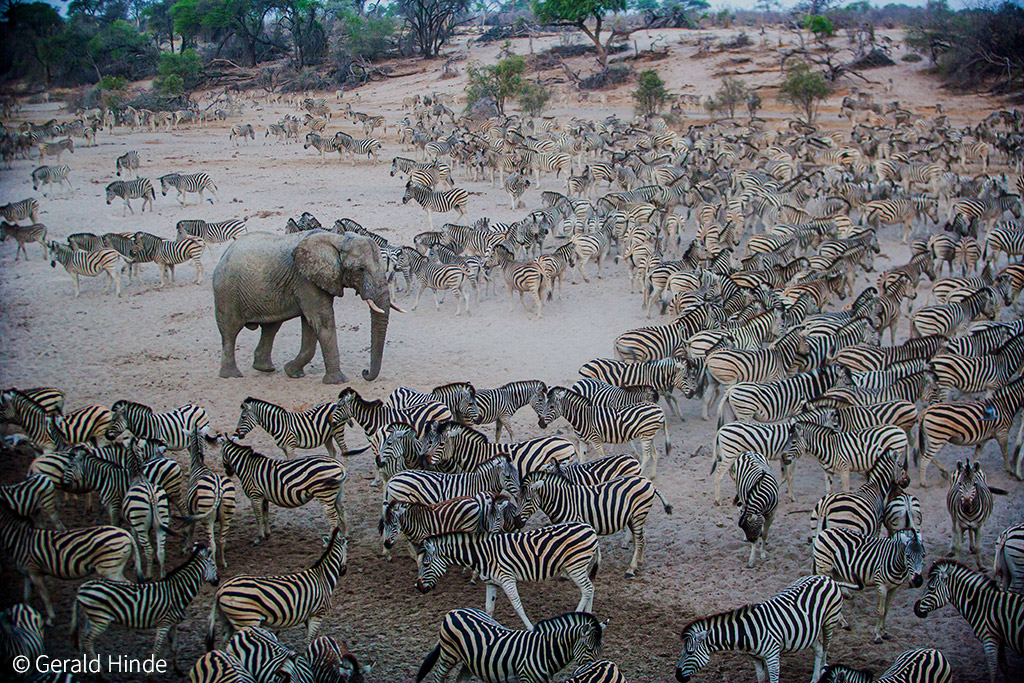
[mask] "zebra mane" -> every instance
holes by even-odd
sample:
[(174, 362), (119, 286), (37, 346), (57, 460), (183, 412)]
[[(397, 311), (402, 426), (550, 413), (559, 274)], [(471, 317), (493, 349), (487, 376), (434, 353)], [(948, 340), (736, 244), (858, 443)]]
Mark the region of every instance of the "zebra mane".
[(323, 566), (334, 546), (336, 540), (340, 535), (340, 530), (338, 527), (334, 527), (331, 537), (323, 551), (322, 554), (312, 566), (311, 569), (317, 569)]
[(120, 406), (121, 409), (128, 408), (132, 408), (148, 415), (152, 415), (154, 411), (151, 407), (137, 402), (122, 399), (116, 402), (114, 406)]
[(583, 403), (586, 407), (592, 407), (593, 405), (592, 401), (582, 394), (568, 387), (560, 386), (554, 386), (549, 389), (549, 395), (556, 390), (563, 390), (567, 396), (574, 396)]
[(470, 382), (466, 381), (460, 382), (453, 382), (435, 387), (431, 390), (431, 393), (436, 393), (440, 391), (464, 386), (469, 392), (470, 396), (475, 396), (475, 388)]
[(962, 570), (962, 573), (966, 574), (968, 581), (977, 586), (987, 590), (1000, 591), (999, 587), (995, 580), (984, 574), (976, 572), (964, 564), (954, 559), (948, 559), (944, 558), (935, 561), (929, 569), (926, 576), (929, 578), (938, 570), (945, 567)]
[(249, 396), (244, 399), (243, 404), (251, 403), (254, 404), (258, 404), (266, 408), (283, 412), (289, 412), (281, 406), (259, 398)]
[(441, 429), (456, 429), (460, 436), (472, 442), (480, 444), (485, 444), (489, 443), (489, 439), (484, 433), (455, 421), (445, 421), (440, 423), (437, 428), (440, 432)]
[(139, 583), (146, 584), (151, 584), (163, 581), (167, 582), (171, 580), (192, 564), (202, 550), (208, 549), (203, 543), (197, 543), (188, 559), (168, 572), (163, 579), (145, 578)]
[(706, 630), (710, 630), (713, 626), (733, 620), (737, 620), (746, 616), (763, 603), (753, 603), (711, 614), (694, 620), (687, 625), (683, 630), (680, 638), (685, 639), (688, 633), (695, 629)]
[(597, 644), (600, 648), (602, 634), (603, 630), (597, 617), (588, 612), (570, 612), (564, 614), (539, 621), (534, 623), (533, 631), (539, 633), (552, 634), (568, 626), (579, 624), (588, 626), (594, 629), (597, 634)]

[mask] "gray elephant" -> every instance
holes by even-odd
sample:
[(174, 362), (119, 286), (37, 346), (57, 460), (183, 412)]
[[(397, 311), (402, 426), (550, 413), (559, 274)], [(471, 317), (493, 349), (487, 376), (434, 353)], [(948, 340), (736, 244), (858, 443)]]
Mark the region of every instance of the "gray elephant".
[(351, 287), (365, 300), (371, 310), (370, 368), (362, 373), (364, 380), (373, 381), (379, 374), (389, 318), (391, 304), (385, 267), (376, 244), (368, 238), (354, 233), (337, 234), (315, 231), (284, 235), (256, 232), (238, 238), (222, 255), (213, 276), (216, 318), (222, 341), (221, 377), (241, 377), (235, 359), (236, 338), (242, 327), (262, 329), (260, 340), (255, 350), (253, 368), (265, 372), (274, 372), (271, 356), (274, 339), (283, 322), (298, 317), (302, 317), (302, 336), (299, 354), (283, 366), (289, 377), (301, 377), (320, 343), (326, 371), (322, 382), (332, 384), (347, 381), (340, 369), (333, 300)]

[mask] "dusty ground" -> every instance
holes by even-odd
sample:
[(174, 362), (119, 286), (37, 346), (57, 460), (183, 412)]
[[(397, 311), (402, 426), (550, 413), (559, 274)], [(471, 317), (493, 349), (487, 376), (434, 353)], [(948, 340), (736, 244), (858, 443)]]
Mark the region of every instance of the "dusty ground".
[[(28, 262), (13, 263), (13, 244), (0, 247), (0, 387), (54, 385), (67, 390), (69, 408), (130, 398), (163, 410), (191, 400), (207, 408), (217, 431), (234, 428), (240, 400), (251, 394), (297, 409), (334, 397), (339, 389), (319, 383), (323, 363), (316, 357), (304, 380), (260, 374), (248, 367), (257, 333), (243, 332), (238, 343), (243, 380), (218, 379), (219, 350), (209, 278), (222, 247), (206, 258), (207, 279), (197, 287), (189, 265), (179, 267), (178, 283), (158, 291), (156, 268), (144, 268), (144, 282), (127, 287), (121, 299), (101, 294), (102, 281), (83, 279), (81, 298), (73, 299), (70, 278), (41, 259), (39, 245), (30, 246)], [(43, 199), (41, 218), (56, 239), (72, 233), (145, 230), (170, 237), (178, 219), (248, 217), (249, 230), (282, 231), (286, 218), (309, 210), (326, 225), (345, 215), (401, 244), (428, 227), (425, 214), (416, 205), (401, 205), (402, 184), (388, 175), (389, 165), (330, 161), (321, 167), (314, 153), (296, 144), (232, 146), (225, 126), (168, 133), (102, 133), (95, 148), (80, 147), (64, 161), (72, 165), (75, 194), (71, 199)], [(678, 633), (691, 619), (769, 597), (810, 569), (808, 513), (825, 482), (817, 464), (802, 461), (796, 470), (799, 504), (781, 503), (767, 561), (754, 570), (745, 569), (746, 551), (733, 509), (711, 505), (710, 456), (694, 454), (712, 442), (713, 424), (700, 422), (698, 402), (683, 402), (685, 422), (669, 422), (674, 448), (659, 469), (658, 485), (676, 509), (671, 517), (656, 509), (650, 516), (646, 566), (635, 580), (622, 579), (630, 557), (617, 537), (602, 540), (604, 564), (597, 579), (596, 614), (609, 619), (604, 656), (618, 662), (631, 682), (670, 681), (679, 651)], [(510, 314), (504, 291), (473, 304), (472, 315), (456, 318), (451, 298), (436, 312), (428, 295), (417, 311), (392, 317), (383, 369), (376, 383), (363, 383), (358, 372), (369, 362), (366, 308), (352, 297), (336, 301), (343, 369), (364, 397), (382, 397), (401, 384), (425, 389), (452, 380), (470, 380), (480, 389), (527, 377), (568, 385), (587, 359), (610, 356), (615, 335), (645, 324), (638, 295), (630, 294), (625, 268), (608, 262), (604, 278), (566, 286), (564, 296), (546, 307), (543, 321), (524, 313), (517, 303)], [(427, 597), (414, 591), (415, 564), (401, 552), (390, 566), (382, 561), (376, 532), (379, 492), (369, 487), (373, 465), (366, 456), (349, 459), (348, 507), (351, 530), (348, 571), (322, 632), (342, 637), (364, 662), (377, 662), (371, 681), (410, 681), (435, 639), (442, 614), (457, 606), (483, 607), (484, 591), (454, 571)], [(893, 639), (880, 647), (870, 644), (874, 594), (855, 594), (844, 609), (856, 628), (836, 636), (829, 660), (882, 671), (905, 648), (938, 645), (953, 663), (958, 681), (984, 681), (984, 654), (965, 621), (949, 607), (923, 621), (911, 614), (917, 590), (898, 593), (888, 620)], [(259, 550), (249, 547), (254, 531), (252, 511), (243, 497), (228, 542), (229, 569), (221, 576), (291, 572), (309, 565), (318, 556), (326, 522), (317, 508), (273, 512), (274, 534)], [(131, 148), (142, 152), (144, 174), (152, 179), (171, 171), (208, 171), (221, 189), (218, 203), (180, 207), (173, 197), (157, 197), (155, 213), (122, 217), (120, 205), (105, 206), (103, 187), (113, 179), (114, 158)], [(869, 72), (879, 99), (887, 99), (880, 84), (893, 77), (902, 103), (925, 112), (939, 98), (958, 119), (979, 118), (998, 105), (978, 97), (954, 98), (940, 91), (914, 64)], [(708, 95), (718, 87), (711, 75), (729, 67), (727, 55), (692, 61), (692, 33), (662, 31), (636, 35), (640, 46), (665, 33), (673, 56), (656, 64), (672, 90)], [(461, 92), (463, 79), (439, 80), (440, 64), (429, 64), (415, 75), (360, 89), (357, 109), (386, 113), (390, 124), (400, 119), (402, 96), (434, 90)], [(989, 445), (982, 460), (991, 484), (1008, 489), (982, 534), (984, 556), (989, 563), (997, 533), (1021, 518), (1022, 488), (1003, 473), (996, 446)], [(536, 620), (574, 608), (579, 595), (571, 584), (553, 582), (521, 587), (527, 613)], [(915, 489), (925, 507), (925, 539), (931, 557), (943, 556), (951, 540), (942, 487)], [(201, 653), (212, 589), (204, 588), (179, 631), (180, 661), (188, 667)], [(47, 633), (47, 649), (52, 655), (73, 656), (67, 635), (75, 583), (50, 580), (59, 620)], [(468, 218), (515, 219), (500, 188), (458, 179), (471, 193)], [(559, 102), (549, 113), (559, 117), (630, 116), (627, 87), (600, 103)], [(718, 654), (699, 680), (753, 680), (752, 665), (746, 657)], [(0, 203), (30, 197), (32, 160), (0, 172)], [(148, 654), (153, 634), (114, 631), (100, 642), (101, 653)], [(808, 680), (813, 657), (808, 651), (783, 658), (784, 680)], [(299, 324), (283, 327), (274, 356), (279, 365), (298, 347)], [(247, 110), (233, 121), (266, 124), (290, 110), (277, 105)], [(528, 407), (514, 419), (521, 438), (541, 433)], [(892, 233), (883, 236), (893, 264), (905, 262), (908, 253)], [(8, 569), (2, 605), (18, 600), (21, 583)], [(26, 461), (0, 463), (4, 483), (21, 478)], [(528, 207), (539, 205), (539, 190), (565, 187), (550, 177), (524, 196)], [(73, 503), (62, 515), (73, 524), (99, 523)], [(500, 597), (495, 617), (510, 627), (519, 623), (505, 598)], [(969, 451), (947, 447), (939, 457), (948, 466)], [(382, 158), (406, 153), (391, 133)], [(277, 452), (265, 434), (250, 437), (263, 452)], [(283, 641), (299, 648), (303, 633), (295, 629), (282, 634)], [(38, 106), (27, 114), (40, 121), (58, 112)], [(472, 58), (489, 58), (498, 48), (473, 47)], [(780, 116), (773, 97), (763, 97), (769, 117)], [(775, 73), (751, 77), (753, 83), (773, 83)], [(328, 131), (353, 126), (336, 116)], [(169, 558), (176, 564), (180, 542), (173, 541)], [(836, 126), (835, 105), (822, 118)], [(767, 63), (772, 60), (756, 50), (746, 53)], [(1018, 677), (1024, 664), (1010, 655)]]

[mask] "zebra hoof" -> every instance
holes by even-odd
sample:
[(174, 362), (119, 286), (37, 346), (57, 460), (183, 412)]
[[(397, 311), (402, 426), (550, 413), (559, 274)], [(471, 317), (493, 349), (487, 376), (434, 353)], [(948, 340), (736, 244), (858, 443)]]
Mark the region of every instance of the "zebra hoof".
[(883, 642), (883, 637), (879, 636), (876, 636), (873, 641), (876, 644), (882, 644)]
[(891, 639), (891, 635), (887, 633), (883, 633), (881, 637), (883, 641), (884, 640), (887, 641)]
[(636, 573), (629, 571), (628, 570), (625, 574), (625, 578), (630, 579), (634, 578)]
[(252, 547), (256, 547), (260, 546), (262, 542), (262, 538), (257, 538), (252, 541)]

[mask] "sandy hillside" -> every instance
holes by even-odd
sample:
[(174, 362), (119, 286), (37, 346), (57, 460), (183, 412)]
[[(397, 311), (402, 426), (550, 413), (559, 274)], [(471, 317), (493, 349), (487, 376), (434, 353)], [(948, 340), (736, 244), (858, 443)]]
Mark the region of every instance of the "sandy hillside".
[[(317, 355), (303, 380), (257, 373), (248, 366), (258, 334), (242, 331), (237, 354), (244, 379), (218, 379), (219, 347), (209, 281), (222, 246), (205, 257), (206, 280), (194, 286), (191, 265), (179, 266), (176, 284), (157, 290), (158, 271), (150, 265), (120, 299), (102, 293), (100, 279), (83, 279), (81, 298), (74, 299), (69, 275), (43, 261), (39, 245), (29, 245), (29, 261), (14, 263), (14, 245), (0, 246), (0, 387), (52, 385), (67, 390), (69, 408), (130, 398), (163, 410), (191, 400), (207, 408), (216, 430), (234, 429), (240, 401), (251, 394), (296, 409), (335, 397), (340, 387), (321, 385), (322, 362)], [(234, 146), (227, 138), (231, 123), (263, 125), (295, 111), (282, 105), (247, 105), (242, 114), (223, 125), (155, 133), (103, 132), (96, 147), (79, 147), (67, 157), (76, 191), (72, 198), (42, 198), (40, 219), (58, 240), (72, 233), (143, 230), (170, 237), (178, 219), (247, 217), (249, 231), (282, 231), (287, 218), (310, 210), (325, 226), (345, 215), (401, 244), (428, 227), (426, 214), (414, 204), (401, 205), (403, 182), (389, 176), (390, 164), (331, 160), (324, 165), (300, 144)], [(603, 655), (618, 662), (631, 682), (672, 681), (680, 630), (693, 618), (769, 597), (810, 569), (808, 514), (825, 480), (816, 462), (797, 463), (798, 504), (781, 502), (767, 561), (753, 571), (745, 568), (747, 551), (732, 508), (712, 506), (709, 450), (714, 422), (701, 422), (698, 401), (682, 402), (685, 421), (669, 420), (673, 449), (660, 463), (658, 486), (675, 508), (672, 517), (655, 508), (649, 520), (646, 566), (635, 580), (622, 579), (631, 552), (620, 547), (622, 535), (602, 540), (603, 565), (596, 581), (595, 612), (610, 620)], [(612, 355), (612, 339), (627, 329), (646, 325), (638, 294), (630, 294), (626, 267), (607, 262), (603, 278), (568, 284), (537, 321), (516, 303), (510, 313), (504, 288), (472, 303), (472, 315), (455, 317), (452, 297), (436, 311), (428, 293), (417, 311), (392, 315), (381, 378), (366, 384), (358, 372), (369, 364), (366, 306), (351, 296), (336, 301), (342, 368), (362, 396), (378, 398), (403, 385), (426, 389), (449, 381), (468, 380), (481, 389), (532, 377), (554, 384), (571, 384), (582, 362)], [(453, 571), (426, 597), (414, 591), (415, 563), (400, 551), (391, 566), (382, 561), (376, 529), (380, 492), (369, 487), (373, 462), (365, 456), (348, 460), (349, 567), (322, 632), (343, 638), (362, 661), (378, 663), (370, 680), (388, 683), (411, 680), (436, 636), (443, 613), (458, 606), (483, 607), (484, 589)], [(888, 618), (892, 641), (871, 645), (874, 593), (854, 594), (844, 611), (855, 627), (836, 636), (829, 660), (881, 671), (904, 649), (937, 645), (951, 658), (958, 681), (986, 681), (984, 653), (964, 620), (948, 607), (923, 621), (911, 613), (918, 590), (899, 590)], [(320, 509), (273, 510), (274, 535), (258, 550), (248, 545), (255, 534), (252, 511), (243, 496), (228, 541), (228, 575), (292, 572), (315, 561), (327, 526)], [(219, 202), (180, 207), (173, 196), (157, 196), (156, 212), (123, 216), (121, 205), (105, 205), (103, 187), (114, 178), (114, 158), (130, 149), (140, 150), (145, 176), (206, 170), (219, 186)], [(922, 65), (899, 64), (867, 73), (879, 102), (898, 98), (903, 105), (929, 114), (940, 100), (957, 121), (977, 120), (999, 104), (976, 96), (953, 98), (922, 72)], [(633, 35), (641, 50), (663, 33), (671, 56), (655, 63), (671, 90), (706, 96), (718, 87), (715, 75), (735, 66), (729, 53), (694, 61), (693, 32), (655, 31)], [(410, 76), (374, 83), (344, 97), (357, 109), (386, 115), (391, 125), (402, 116), (401, 99), (414, 93), (461, 92), (465, 79), (439, 80), (441, 63), (412, 63)], [(1021, 520), (1024, 488), (1004, 474), (996, 445), (989, 444), (982, 459), (991, 484), (1006, 489), (982, 535), (983, 555), (989, 563), (998, 531)], [(547, 177), (524, 196), (528, 209), (511, 212), (503, 190), (459, 177), (456, 181), (471, 192), (467, 219), (514, 220), (540, 203), (540, 190), (564, 190), (562, 181)], [(521, 584), (526, 612), (535, 620), (570, 610), (579, 597), (571, 583)], [(942, 486), (923, 490), (914, 486), (925, 508), (925, 539), (930, 557), (945, 555), (951, 539)], [(632, 117), (626, 86), (595, 102), (560, 99), (548, 113), (560, 118)], [(179, 630), (180, 661), (187, 667), (201, 654), (212, 590), (205, 587)], [(47, 635), (48, 652), (71, 657), (67, 625), (76, 583), (49, 581), (59, 618)], [(753, 681), (752, 665), (745, 657), (719, 654), (697, 680)], [(31, 196), (32, 159), (0, 172), (0, 204)], [(101, 639), (99, 652), (148, 654), (152, 633), (115, 630)], [(807, 681), (814, 657), (808, 651), (783, 658), (783, 680)], [(299, 323), (291, 322), (279, 334), (274, 359), (280, 367), (299, 347)], [(539, 435), (535, 414), (527, 407), (513, 421), (519, 439)], [(907, 262), (908, 250), (887, 230), (883, 250), (893, 265)], [(19, 599), (20, 583), (8, 567), (0, 607)], [(3, 483), (19, 480), (29, 460), (0, 463)], [(72, 524), (99, 523), (74, 502), (61, 513)], [(506, 598), (498, 597), (496, 617), (510, 627), (519, 623)], [(30, 106), (24, 115), (38, 121), (63, 114), (53, 106)], [(744, 54), (765, 69), (778, 67), (756, 45)], [(382, 159), (405, 153), (391, 127)], [(828, 126), (848, 125), (836, 116), (839, 94), (821, 116)], [(939, 457), (948, 467), (970, 451), (947, 446)], [(278, 452), (266, 434), (255, 433), (248, 439), (265, 453)], [(492, 59), (499, 45), (470, 47), (471, 59)], [(772, 96), (766, 96), (765, 113), (776, 122), (783, 113)], [(297, 628), (281, 634), (284, 642), (299, 648), (304, 636)], [(778, 79), (776, 72), (750, 75), (751, 84), (766, 85)], [(327, 131), (356, 129), (336, 115)], [(1010, 655), (1011, 668), (1021, 677), (1024, 662)], [(171, 540), (171, 565), (178, 561), (179, 540)], [(537, 50), (558, 40), (546, 36), (533, 41)], [(889, 77), (898, 85), (894, 93), (883, 92)], [(587, 59), (577, 59), (572, 68), (588, 69)], [(363, 444), (357, 428), (348, 445)], [(862, 273), (856, 291), (870, 283)], [(396, 302), (411, 308), (407, 293)], [(527, 40), (513, 46), (527, 53)]]

